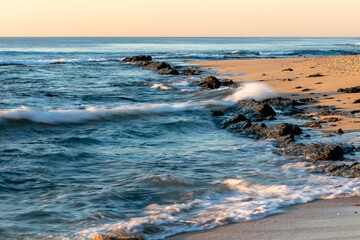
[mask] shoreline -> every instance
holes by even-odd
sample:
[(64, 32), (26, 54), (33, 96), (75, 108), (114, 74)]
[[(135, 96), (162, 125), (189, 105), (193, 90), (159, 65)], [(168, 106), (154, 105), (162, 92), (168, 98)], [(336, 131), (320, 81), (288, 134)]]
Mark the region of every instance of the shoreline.
[(244, 222), (229, 224), (212, 229), (185, 233), (175, 235), (165, 239), (172, 240), (216, 240), (220, 239), (233, 240), (274, 239), (278, 240), (283, 239), (325, 239), (360, 239), (360, 197), (351, 197), (347, 198), (341, 198), (326, 200), (318, 200), (307, 203), (281, 208), (286, 212), (274, 215), (271, 215), (259, 220), (244, 221)]
[[(356, 105), (355, 101), (360, 98), (360, 93), (349, 93), (337, 92), (341, 88), (349, 88), (357, 86), (360, 81), (360, 56), (336, 56), (334, 57), (295, 58), (269, 59), (231, 60), (200, 62), (193, 62), (189, 64), (199, 65), (203, 68), (212, 69), (217, 69), (217, 74), (245, 74), (230, 78), (235, 82), (241, 83), (252, 82), (263, 82), (283, 97), (297, 100), (301, 98), (312, 98), (311, 102), (304, 105), (303, 109), (307, 115), (317, 115), (321, 105), (331, 106), (345, 113), (360, 111), (360, 104)], [(267, 216), (263, 219), (225, 225), (212, 229), (179, 234), (165, 239), (174, 240), (185, 239), (189, 240), (202, 239), (212, 240), (219, 239), (314, 239), (360, 239), (360, 231), (358, 227), (360, 223), (360, 196), (327, 200), (317, 200), (307, 203), (281, 208), (285, 213)], [(336, 124), (329, 122), (324, 122), (316, 130), (333, 133), (340, 128), (347, 132), (360, 132), (360, 122), (355, 115), (332, 115), (340, 119)], [(320, 121), (324, 116), (318, 116)]]
[[(245, 74), (240, 76), (230, 77), (233, 81), (238, 83), (253, 82), (264, 83), (283, 97), (297, 100), (299, 99), (308, 98), (313, 100), (302, 107), (307, 114), (317, 114), (319, 107), (328, 106), (333, 106), (340, 111), (348, 113), (351, 112), (360, 112), (360, 103), (355, 103), (356, 100), (360, 99), (360, 92), (353, 93), (337, 92), (341, 88), (351, 88), (360, 85), (360, 55), (350, 55), (348, 56), (310, 57), (261, 59), (239, 60), (227, 60), (213, 61), (191, 62), (190, 64), (199, 66), (204, 69), (216, 69), (218, 74)], [(349, 115), (332, 115), (338, 119), (338, 122), (323, 123), (319, 130), (330, 133), (334, 132), (340, 128), (346, 132), (356, 132), (360, 131), (360, 119)], [(327, 117), (319, 116), (319, 121)]]

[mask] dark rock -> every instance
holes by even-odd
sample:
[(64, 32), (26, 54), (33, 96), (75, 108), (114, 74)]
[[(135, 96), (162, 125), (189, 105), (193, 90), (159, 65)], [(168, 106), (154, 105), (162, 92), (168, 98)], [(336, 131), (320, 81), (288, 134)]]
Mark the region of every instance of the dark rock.
[(240, 132), (244, 132), (245, 130), (250, 128), (252, 125), (250, 121), (240, 121), (236, 123), (231, 125), (230, 128), (230, 130), (240, 133)]
[(306, 88), (301, 90), (303, 91), (303, 92), (312, 90), (310, 89)]
[(319, 73), (316, 74), (313, 74), (306, 77), (307, 78), (321, 77), (325, 76)]
[(295, 156), (304, 156), (308, 159), (312, 161), (321, 160), (341, 160), (343, 157), (344, 152), (342, 148), (338, 145), (332, 145), (318, 144), (306, 145), (302, 143), (289, 143), (283, 151), (285, 154)]
[(145, 239), (141, 236), (118, 236), (115, 234), (111, 234), (104, 235), (99, 233), (91, 240), (143, 240)]
[(276, 113), (270, 105), (265, 103), (266, 104), (262, 104), (257, 107), (256, 110), (262, 117), (275, 116), (276, 114)]
[(253, 134), (261, 136), (263, 133), (263, 131), (268, 127), (263, 123), (256, 123), (252, 125), (249, 129), (249, 134)]
[(235, 88), (237, 88), (237, 84), (232, 81), (234, 80), (228, 79), (222, 79), (220, 80), (221, 86), (227, 86)]
[(212, 116), (223, 116), (224, 114), (224, 112), (217, 110), (216, 111), (212, 111)]
[(298, 87), (295, 87), (295, 89), (299, 89), (303, 87), (300, 86), (296, 86)]
[(330, 122), (338, 122), (339, 120), (339, 118), (333, 117), (329, 117), (331, 118), (327, 118), (323, 119), (323, 121)]
[(354, 101), (354, 104), (360, 103), (360, 99), (358, 99)]
[(190, 76), (195, 75), (200, 75), (201, 73), (201, 71), (199, 70), (189, 69), (187, 69), (183, 71), (183, 74), (186, 75)]
[(67, 64), (65, 62), (61, 62), (57, 61), (57, 62), (50, 63), (50, 64), (54, 65)]
[(59, 95), (48, 93), (44, 95), (47, 97), (57, 97)]
[(158, 70), (170, 68), (172, 67), (168, 64), (164, 62), (148, 62), (150, 63), (143, 65), (139, 65), (146, 69), (153, 70)]
[(355, 86), (357, 87), (345, 88), (346, 89), (340, 88), (336, 91), (338, 92), (351, 93), (356, 93), (360, 92), (360, 86)]
[(206, 77), (204, 81), (198, 84), (198, 86), (205, 88), (215, 89), (220, 88), (221, 84), (219, 80), (219, 79), (215, 78), (217, 77), (211, 76), (207, 76), (209, 77)]
[(340, 128), (336, 131), (336, 134), (340, 135), (344, 134), (343, 130)]
[(139, 55), (140, 56), (127, 57), (122, 60), (125, 62), (131, 62), (146, 61), (151, 61), (152, 59), (152, 57), (151, 56)]
[(320, 128), (322, 127), (321, 124), (322, 123), (324, 122), (317, 121), (315, 122), (308, 122), (304, 123), (304, 126), (312, 128)]
[(287, 123), (280, 123), (282, 124), (278, 124), (272, 127), (269, 127), (265, 129), (263, 129), (263, 131), (260, 135), (267, 138), (277, 138), (282, 137), (288, 135), (298, 135), (302, 134), (302, 131), (299, 126)]
[(312, 102), (313, 100), (313, 98), (302, 98), (300, 99), (299, 100), (299, 101), (304, 102)]
[(291, 68), (286, 68), (288, 69), (284, 69), (281, 71), (293, 71), (293, 69)]
[(160, 75), (178, 75), (179, 73), (177, 70), (170, 67), (171, 68), (164, 68), (159, 70), (158, 73)]

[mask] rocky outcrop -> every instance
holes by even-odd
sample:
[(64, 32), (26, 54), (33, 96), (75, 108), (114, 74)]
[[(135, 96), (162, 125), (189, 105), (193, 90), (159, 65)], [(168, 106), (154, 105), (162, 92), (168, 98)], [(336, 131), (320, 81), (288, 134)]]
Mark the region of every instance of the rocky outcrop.
[(112, 234), (104, 235), (99, 233), (91, 240), (143, 240), (145, 239), (141, 236), (117, 236), (116, 234)]
[(139, 55), (140, 56), (127, 57), (122, 60), (125, 62), (131, 62), (146, 61), (151, 61), (152, 59), (152, 57), (151, 56)]
[(187, 70), (183, 70), (183, 74), (186, 75), (191, 76), (196, 75), (200, 75), (201, 73), (201, 71), (197, 69), (185, 69)]
[(226, 86), (235, 88), (238, 86), (232, 80), (228, 79), (223, 79), (219, 80), (219, 79), (213, 76), (207, 76), (203, 82), (197, 83), (197, 86), (204, 88), (216, 89), (221, 87), (222, 86)]
[(179, 74), (178, 70), (175, 69), (171, 67), (172, 66), (164, 62), (162, 62), (152, 61), (152, 57), (151, 56), (139, 55), (140, 56), (127, 57), (122, 60), (125, 62), (134, 63), (140, 66), (145, 69), (153, 70), (157, 70), (159, 75), (177, 75)]

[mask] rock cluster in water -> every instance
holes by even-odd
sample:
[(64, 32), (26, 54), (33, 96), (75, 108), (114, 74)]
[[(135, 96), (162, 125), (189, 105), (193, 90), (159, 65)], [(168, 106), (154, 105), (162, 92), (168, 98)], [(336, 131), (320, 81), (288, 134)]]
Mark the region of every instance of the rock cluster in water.
[(125, 62), (134, 63), (144, 68), (145, 69), (153, 70), (157, 70), (159, 75), (177, 75), (179, 74), (178, 70), (175, 69), (168, 64), (164, 62), (162, 62), (152, 61), (152, 57), (151, 56), (139, 55), (140, 56), (127, 57), (122, 60)]
[[(314, 163), (317, 168), (317, 170), (334, 176), (353, 177), (360, 177), (360, 162), (349, 166), (344, 163), (339, 165), (338, 161), (346, 161), (344, 154), (354, 151), (355, 147), (351, 145), (341, 144), (327, 144), (323, 143), (315, 144), (308, 144), (297, 142), (295, 137), (304, 134), (300, 126), (293, 124), (284, 122), (272, 125), (272, 121), (278, 116), (286, 115), (298, 118), (312, 119), (312, 116), (308, 116), (302, 113), (302, 111), (295, 106), (305, 104), (302, 102), (284, 98), (278, 98), (260, 101), (250, 100), (244, 100), (240, 101), (233, 107), (229, 108), (224, 111), (217, 111), (212, 114), (217, 117), (217, 121), (221, 128), (225, 128), (243, 135), (266, 139), (275, 139), (277, 148), (276, 153), (292, 156), (303, 157), (306, 161)], [(328, 122), (338, 121), (338, 118), (329, 118), (323, 121)], [(304, 126), (310, 126), (318, 124), (317, 122), (311, 122), (311, 124), (308, 123)], [(331, 112), (330, 107), (327, 110), (330, 115)], [(308, 135), (303, 137), (309, 137)]]
[(213, 76), (207, 76), (204, 81), (200, 82), (197, 82), (196, 85), (203, 88), (216, 89), (221, 87), (222, 86), (226, 86), (236, 88), (237, 86), (238, 85), (231, 80), (229, 79), (219, 79)]

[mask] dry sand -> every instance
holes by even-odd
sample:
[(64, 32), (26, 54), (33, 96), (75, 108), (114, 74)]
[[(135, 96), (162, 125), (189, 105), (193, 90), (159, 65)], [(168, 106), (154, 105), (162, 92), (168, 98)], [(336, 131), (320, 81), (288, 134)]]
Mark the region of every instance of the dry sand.
[(298, 239), (307, 240), (311, 240), (350, 239), (360, 239), (360, 198), (347, 198), (345, 199), (321, 200), (301, 205), (284, 208), (287, 213), (276, 215), (259, 220), (232, 224), (209, 230), (181, 234), (168, 238), (170, 240), (254, 240), (264, 239), (282, 240), (289, 239), (294, 240)]
[[(306, 112), (313, 113), (317, 111), (317, 105), (331, 105), (343, 111), (360, 110), (360, 103), (354, 104), (355, 100), (360, 99), (360, 93), (353, 93), (349, 94), (336, 92), (340, 88), (347, 88), (356, 86), (360, 86), (360, 56), (334, 56), (330, 57), (294, 58), (270, 59), (232, 60), (214, 61), (198, 62), (192, 63), (205, 67), (203, 68), (219, 69), (218, 73), (232, 74), (241, 73), (247, 74), (243, 76), (232, 77), (231, 79), (238, 82), (248, 82), (261, 81), (277, 92), (282, 96), (297, 99), (310, 97), (317, 101), (306, 106)], [(342, 121), (337, 123), (325, 124), (322, 130), (327, 131), (334, 131), (341, 127), (345, 131), (360, 131), (360, 119), (354, 118), (346, 118), (343, 116), (332, 116), (339, 117)], [(321, 77), (307, 77), (317, 73), (325, 75)], [(293, 71), (282, 71), (289, 68), (293, 69)]]

